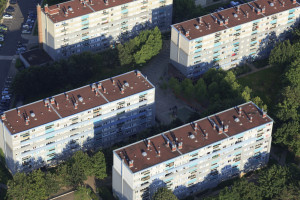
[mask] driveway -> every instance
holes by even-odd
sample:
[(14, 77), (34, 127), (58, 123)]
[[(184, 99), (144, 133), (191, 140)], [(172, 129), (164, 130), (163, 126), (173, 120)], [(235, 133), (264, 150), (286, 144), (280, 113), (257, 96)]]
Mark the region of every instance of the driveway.
[(170, 50), (170, 41), (164, 41), (162, 51), (147, 64), (141, 71), (156, 88), (155, 96), (156, 108), (156, 117), (160, 122), (164, 124), (168, 124), (172, 122), (171, 112), (170, 109), (176, 106), (179, 111), (182, 108), (186, 108), (190, 110), (190, 108), (186, 106), (184, 102), (176, 98), (173, 93), (170, 89), (161, 89), (160, 85), (168, 82), (169, 77), (168, 76), (168, 69)]

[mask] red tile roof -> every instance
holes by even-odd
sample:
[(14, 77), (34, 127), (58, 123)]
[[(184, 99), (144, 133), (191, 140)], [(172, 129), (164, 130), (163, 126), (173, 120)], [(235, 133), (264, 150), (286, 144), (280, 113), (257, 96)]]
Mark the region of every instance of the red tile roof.
[(43, 7), (43, 12), (55, 23), (74, 18), (88, 14), (110, 8), (124, 4), (134, 1), (135, 0), (107, 0), (108, 4), (105, 4), (104, 0), (72, 0), (47, 7)]
[[(193, 19), (172, 25), (176, 29), (186, 36), (187, 39), (191, 40), (220, 31), (240, 25), (249, 22), (268, 16), (288, 10), (294, 8), (299, 7), (299, 3), (294, 3), (290, 0), (269, 0), (271, 1), (263, 0), (257, 0), (249, 3), (246, 3), (234, 8), (230, 8), (223, 10), (219, 12), (212, 13), (198, 18)], [(274, 6), (270, 6), (272, 1), (273, 1)], [(228, 18), (228, 24), (225, 23)], [(224, 26), (219, 24), (223, 22)], [(186, 35), (187, 31), (190, 33)], [(284, 6), (282, 5), (284, 1)], [(261, 10), (259, 13), (259, 9)], [(201, 24), (200, 22), (201, 17)]]
[[(259, 126), (274, 121), (268, 116), (262, 118), (262, 111), (251, 102), (238, 106), (238, 108), (242, 109), (240, 117), (237, 108), (232, 108), (208, 117), (198, 120), (193, 123), (184, 125), (161, 134), (156, 135), (146, 140), (135, 143), (115, 150), (115, 153), (122, 159), (124, 159), (126, 165), (129, 165), (129, 161), (133, 159), (133, 167), (130, 168), (133, 173), (137, 172), (181, 155), (178, 151), (172, 151), (170, 144), (168, 148), (166, 137), (170, 141), (169, 144), (173, 143), (178, 145), (182, 141), (182, 149), (178, 150), (183, 154), (188, 153), (219, 141)], [(222, 127), (223, 122), (224, 131), (226, 131), (219, 134), (218, 127)], [(150, 146), (149, 151), (147, 145), (150, 140)], [(216, 129), (213, 128), (213, 121), (216, 125)], [(189, 136), (194, 135), (194, 140)], [(195, 130), (195, 124), (197, 124), (197, 130)], [(225, 129), (228, 124), (228, 131)], [(146, 152), (146, 156), (141, 155)], [(158, 155), (158, 151), (160, 151), (160, 156)], [(238, 123), (235, 119), (239, 119)], [(250, 120), (252, 117), (252, 123)]]
[[(92, 85), (88, 85), (83, 87), (54, 96), (54, 104), (49, 103), (53, 106), (45, 106), (45, 100), (41, 100), (21, 107), (4, 112), (6, 120), (2, 120), (4, 124), (12, 134), (15, 134), (60, 119), (60, 117), (64, 118), (89, 109), (106, 104), (108, 100), (110, 102), (151, 89), (154, 86), (143, 76), (137, 76), (136, 72), (133, 71), (108, 79), (99, 82), (101, 84), (101, 89), (92, 91)], [(28, 124), (26, 126), (26, 119), (29, 119)], [(124, 93), (121, 92), (121, 88), (124, 88)], [(75, 102), (77, 105), (77, 109), (75, 109)], [(99, 84), (94, 84), (97, 88)], [(30, 115), (34, 112), (34, 116)], [(112, 84), (114, 79), (114, 85)]]

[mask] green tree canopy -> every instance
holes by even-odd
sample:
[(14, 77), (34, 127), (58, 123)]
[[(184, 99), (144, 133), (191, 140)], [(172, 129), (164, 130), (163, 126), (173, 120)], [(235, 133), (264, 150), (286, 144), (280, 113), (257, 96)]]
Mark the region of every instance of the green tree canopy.
[(160, 187), (154, 195), (153, 194), (152, 200), (178, 200), (178, 199), (172, 192), (172, 191), (164, 187), (161, 188)]

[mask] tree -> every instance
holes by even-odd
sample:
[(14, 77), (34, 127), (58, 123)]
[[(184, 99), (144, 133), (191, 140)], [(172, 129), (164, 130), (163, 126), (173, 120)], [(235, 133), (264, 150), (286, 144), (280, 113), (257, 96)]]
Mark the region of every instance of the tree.
[(181, 90), (183, 91), (184, 97), (188, 98), (188, 99), (193, 97), (194, 95), (194, 86), (191, 80), (192, 79), (188, 79), (186, 78), (181, 84), (182, 89)]
[(92, 175), (99, 179), (103, 179), (107, 177), (106, 170), (106, 164), (104, 155), (102, 151), (98, 151), (97, 153), (92, 156), (91, 161)]
[(176, 78), (172, 77), (173, 78), (170, 78), (169, 82), (169, 86), (173, 91), (175, 94), (175, 95), (179, 95), (181, 91), (181, 86), (179, 82)]
[(291, 181), (291, 175), (288, 168), (287, 167), (283, 167), (279, 165), (273, 165), (268, 169), (264, 171), (260, 174), (259, 181), (258, 179), (259, 187), (262, 192), (262, 197), (269, 199), (271, 199), (277, 195), (279, 195), (283, 190), (283, 189), (287, 188), (288, 183)]
[(165, 187), (161, 187), (163, 188), (159, 188), (155, 193), (152, 198), (152, 200), (178, 200), (178, 198), (173, 194), (171, 190), (170, 190)]
[(195, 95), (197, 100), (201, 102), (207, 97), (207, 88), (206, 84), (203, 79), (199, 79), (196, 84), (195, 87)]

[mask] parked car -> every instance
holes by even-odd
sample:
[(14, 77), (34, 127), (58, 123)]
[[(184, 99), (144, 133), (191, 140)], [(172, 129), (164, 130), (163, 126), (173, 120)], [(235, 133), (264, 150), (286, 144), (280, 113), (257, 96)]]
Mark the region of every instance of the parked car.
[(14, 7), (10, 6), (6, 8), (6, 12), (10, 12), (10, 13), (15, 11)]
[(0, 37), (0, 42), (3, 42), (4, 40), (4, 38), (2, 37)]
[(2, 100), (10, 100), (10, 95), (4, 95), (3, 97), (2, 95)]
[(6, 19), (13, 19), (13, 16), (11, 14), (7, 14), (7, 13), (3, 15), (3, 18)]
[(3, 37), (4, 39), (4, 34), (0, 34), (0, 37)]
[(0, 27), (1, 30), (3, 30), (7, 31), (8, 29), (5, 25), (1, 24)]
[(10, 0), (10, 4), (17, 4), (17, 0)]
[(29, 30), (25, 30), (27, 29), (21, 31), (23, 32), (21, 33), (26, 34), (30, 34), (32, 32)]

